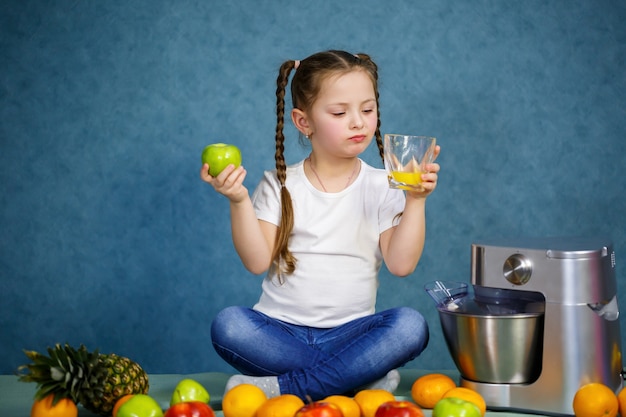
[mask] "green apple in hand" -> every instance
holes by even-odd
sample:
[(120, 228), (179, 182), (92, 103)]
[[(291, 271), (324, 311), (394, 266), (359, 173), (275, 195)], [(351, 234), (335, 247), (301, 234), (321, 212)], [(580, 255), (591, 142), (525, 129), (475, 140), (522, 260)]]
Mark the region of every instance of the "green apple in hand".
[(234, 145), (222, 143), (214, 143), (216, 144), (211, 144), (205, 147), (202, 153), (202, 162), (209, 164), (209, 174), (214, 177), (218, 175), (230, 164), (232, 164), (236, 167), (240, 167), (242, 160), (240, 150)]
[(207, 403), (209, 402), (210, 396), (206, 389), (199, 383), (192, 379), (184, 379), (179, 382), (175, 388), (171, 398), (170, 405), (171, 406), (178, 403), (195, 401)]

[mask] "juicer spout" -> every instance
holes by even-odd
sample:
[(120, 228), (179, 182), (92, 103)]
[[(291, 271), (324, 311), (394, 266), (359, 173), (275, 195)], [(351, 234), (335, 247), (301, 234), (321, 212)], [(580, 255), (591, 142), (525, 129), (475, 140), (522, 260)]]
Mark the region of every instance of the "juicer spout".
[(468, 295), (468, 285), (462, 282), (446, 281), (434, 281), (427, 283), (424, 287), (425, 290), (435, 303), (438, 309), (453, 310), (458, 309), (460, 301)]

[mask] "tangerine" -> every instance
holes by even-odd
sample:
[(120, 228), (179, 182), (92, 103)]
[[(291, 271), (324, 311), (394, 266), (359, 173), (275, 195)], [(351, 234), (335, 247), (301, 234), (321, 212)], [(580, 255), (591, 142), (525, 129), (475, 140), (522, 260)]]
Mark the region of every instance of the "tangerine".
[(486, 403), (482, 395), (474, 390), (468, 388), (462, 387), (455, 387), (445, 392), (442, 398), (451, 398), (449, 397), (458, 398), (470, 402), (477, 406), (481, 413), (481, 416), (485, 417), (484, 416), (486, 412)]
[(366, 389), (358, 392), (354, 397), (354, 401), (356, 401), (360, 408), (362, 417), (374, 417), (377, 410), (380, 405), (386, 402), (395, 400), (395, 396), (388, 391), (380, 389)]
[(361, 414), (361, 410), (357, 402), (353, 399), (349, 397), (341, 395), (333, 395), (326, 397), (323, 401), (336, 405), (341, 411), (344, 417), (360, 417)]
[(304, 406), (304, 401), (297, 396), (292, 394), (284, 394), (279, 396), (269, 399), (259, 407), (256, 413), (256, 417), (293, 417), (298, 410)]
[(256, 415), (257, 411), (267, 400), (265, 393), (257, 386), (250, 384), (240, 384), (229, 390), (224, 396), (222, 402), (222, 410), (225, 417), (253, 417)]
[(450, 377), (444, 374), (438, 373), (430, 373), (422, 376), (415, 380), (411, 389), (411, 396), (414, 402), (419, 406), (425, 408), (432, 409), (435, 405), (443, 396), (447, 391), (457, 386), (454, 380)]
[(576, 417), (614, 417), (618, 414), (619, 405), (618, 396), (608, 387), (601, 383), (588, 383), (579, 388), (576, 393), (573, 400), (573, 410)]
[(50, 394), (39, 400), (35, 400), (31, 409), (31, 417), (78, 417), (78, 409), (74, 401), (68, 398), (62, 398), (55, 404), (53, 404), (54, 400), (54, 394)]

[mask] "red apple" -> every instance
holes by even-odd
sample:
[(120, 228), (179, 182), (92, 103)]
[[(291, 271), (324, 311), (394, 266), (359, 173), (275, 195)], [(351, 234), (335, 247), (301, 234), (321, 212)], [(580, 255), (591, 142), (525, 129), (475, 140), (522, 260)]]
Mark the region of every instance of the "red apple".
[(326, 402), (322, 401), (318, 401), (307, 404), (299, 410), (296, 413), (294, 417), (343, 417), (343, 414), (340, 409), (336, 405)]
[(209, 405), (203, 402), (197, 401), (193, 401), (189, 402), (182, 402), (172, 405), (165, 413), (164, 417), (215, 417), (215, 413)]
[(216, 144), (211, 144), (205, 147), (202, 153), (202, 162), (209, 165), (209, 174), (214, 177), (218, 175), (225, 168), (230, 164), (232, 164), (236, 167), (240, 166), (242, 161), (241, 152), (235, 145), (220, 143), (214, 143)]
[(413, 403), (408, 401), (391, 401), (381, 404), (375, 413), (375, 417), (425, 417), (420, 407)]

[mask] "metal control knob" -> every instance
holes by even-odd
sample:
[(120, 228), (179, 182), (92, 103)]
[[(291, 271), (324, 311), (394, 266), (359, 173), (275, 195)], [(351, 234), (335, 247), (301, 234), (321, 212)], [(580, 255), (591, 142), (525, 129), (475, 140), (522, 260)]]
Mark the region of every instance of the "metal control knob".
[(513, 254), (504, 262), (503, 269), (504, 277), (510, 282), (515, 285), (524, 285), (530, 280), (532, 273), (532, 262), (522, 254)]

